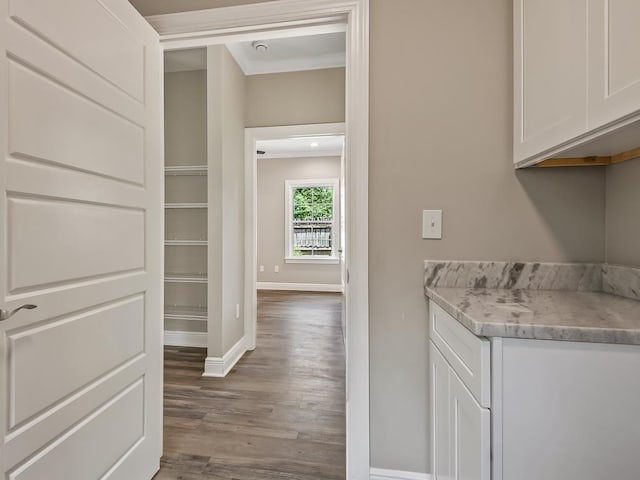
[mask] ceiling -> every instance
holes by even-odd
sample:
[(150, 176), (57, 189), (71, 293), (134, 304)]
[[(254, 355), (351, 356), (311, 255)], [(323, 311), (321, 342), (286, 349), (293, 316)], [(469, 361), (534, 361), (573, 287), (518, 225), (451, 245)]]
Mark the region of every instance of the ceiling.
[(246, 75), (287, 72), (328, 68), (344, 67), (346, 58), (345, 49), (345, 32), (338, 32), (300, 37), (278, 38), (262, 42), (268, 47), (266, 51), (257, 51), (251, 41), (238, 43), (228, 44), (227, 47)]
[(256, 145), (258, 150), (265, 151), (265, 154), (258, 155), (258, 159), (281, 158), (318, 157), (329, 156), (341, 156), (344, 142), (344, 136), (340, 135), (336, 136), (312, 136), (294, 137), (282, 139), (258, 141)]
[[(345, 44), (346, 40), (344, 31), (299, 37), (277, 38), (264, 41), (267, 49), (263, 51), (259, 51), (253, 46), (254, 42), (250, 41), (228, 44), (226, 45), (245, 75), (251, 75), (344, 67), (346, 62)], [(206, 69), (206, 48), (171, 51), (165, 52), (165, 72), (175, 72)]]
[(158, 15), (163, 14), (178, 13), (197, 10), (202, 10), (214, 8), (234, 6), (271, 1), (272, 0), (129, 0), (132, 5), (144, 16)]

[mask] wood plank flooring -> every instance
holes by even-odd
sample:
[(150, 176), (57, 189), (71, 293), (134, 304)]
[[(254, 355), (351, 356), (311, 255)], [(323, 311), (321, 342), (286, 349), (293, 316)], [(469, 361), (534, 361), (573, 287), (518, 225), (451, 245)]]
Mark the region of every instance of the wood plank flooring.
[(153, 480), (341, 480), (345, 478), (344, 355), (341, 327), (342, 296), (338, 294), (295, 292), (259, 292), (257, 346), (255, 351), (247, 353), (224, 379), (202, 377), (205, 349), (165, 347), (164, 455), (161, 461), (161, 469)]

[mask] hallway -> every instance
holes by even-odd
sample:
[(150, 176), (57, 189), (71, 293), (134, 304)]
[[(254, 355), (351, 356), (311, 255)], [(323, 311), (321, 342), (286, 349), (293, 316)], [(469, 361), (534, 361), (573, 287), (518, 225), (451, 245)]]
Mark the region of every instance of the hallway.
[(153, 480), (334, 480), (345, 479), (344, 380), (344, 352), (341, 329), (342, 294), (287, 292), (259, 292), (257, 347), (254, 352), (248, 352), (224, 379), (201, 377), (202, 367), (206, 353), (205, 349), (173, 347), (165, 347), (164, 450), (160, 471)]

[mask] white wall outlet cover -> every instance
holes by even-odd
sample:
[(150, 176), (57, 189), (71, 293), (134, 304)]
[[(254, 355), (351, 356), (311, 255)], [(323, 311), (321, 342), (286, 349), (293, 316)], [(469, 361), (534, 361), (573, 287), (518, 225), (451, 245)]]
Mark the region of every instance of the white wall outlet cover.
[(442, 210), (423, 210), (422, 239), (442, 239)]
[(240, 305), (238, 304), (236, 304), (236, 319), (240, 318)]
[(274, 272), (277, 273), (279, 272), (279, 265), (275, 265), (274, 268)]
[(259, 267), (259, 271), (262, 272), (266, 271), (265, 270), (265, 269), (264, 265), (260, 265)]

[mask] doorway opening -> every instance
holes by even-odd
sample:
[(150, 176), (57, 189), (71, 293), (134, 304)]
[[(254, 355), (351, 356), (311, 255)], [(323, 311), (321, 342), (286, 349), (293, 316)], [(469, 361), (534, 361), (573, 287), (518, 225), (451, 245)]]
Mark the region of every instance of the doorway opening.
[[(181, 468), (180, 459), (190, 455), (206, 456), (236, 443), (235, 453), (246, 462), (263, 462), (270, 456), (282, 456), (281, 464), (267, 468), (274, 474), (322, 473), (323, 478), (345, 478), (345, 356), (344, 289), (346, 237), (345, 216), (344, 31), (330, 34), (280, 39), (269, 43), (255, 40), (166, 53), (166, 243), (165, 307), (166, 377), (175, 380), (165, 390), (166, 439), (162, 473)], [(298, 53), (298, 58), (266, 60), (255, 46)], [(269, 268), (277, 278), (256, 278), (267, 272), (256, 264), (258, 256), (269, 258)], [(185, 401), (189, 407), (191, 433), (182, 431)], [(238, 468), (238, 466), (208, 463), (186, 469)], [(340, 122), (314, 124), (320, 112)], [(212, 443), (205, 440), (204, 432), (226, 434)], [(199, 362), (204, 365), (204, 376), (212, 379), (194, 377)], [(261, 451), (244, 448), (269, 439)], [(190, 375), (181, 374), (175, 366), (189, 364)], [(301, 459), (295, 448), (304, 449), (304, 467), (295, 466)], [(180, 394), (181, 388), (190, 386), (193, 399)], [(242, 403), (245, 418), (238, 418), (235, 409)], [(283, 120), (294, 125), (271, 126)]]
[(256, 38), (269, 39), (304, 34), (324, 33), (340, 28), (346, 31), (346, 87), (345, 114), (348, 142), (345, 149), (347, 158), (345, 180), (350, 192), (345, 211), (349, 221), (346, 240), (350, 254), (345, 260), (348, 267), (346, 314), (346, 328), (349, 333), (346, 348), (346, 392), (347, 478), (369, 478), (369, 407), (368, 286), (368, 113), (369, 109), (368, 24), (368, 0), (313, 0), (302, 2), (295, 0), (280, 0), (260, 4), (146, 17), (159, 34), (165, 52), (187, 48), (194, 48)]
[[(346, 185), (345, 180), (346, 160), (344, 152), (345, 138), (345, 123), (330, 123), (271, 127), (246, 128), (245, 137), (245, 239), (246, 245), (245, 294), (246, 305), (245, 330), (251, 345), (255, 347), (257, 290), (311, 291), (344, 293), (346, 282)], [(346, 341), (345, 313), (343, 309), (341, 325), (344, 340)]]

